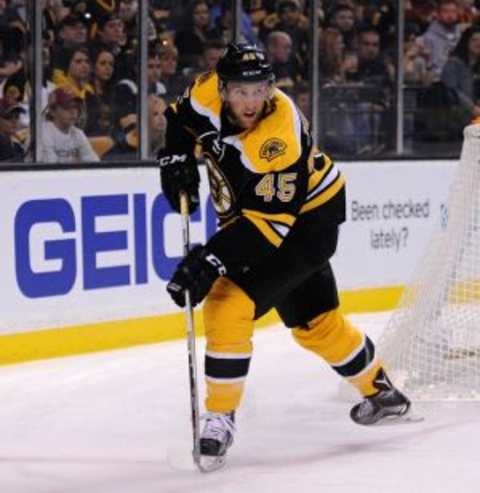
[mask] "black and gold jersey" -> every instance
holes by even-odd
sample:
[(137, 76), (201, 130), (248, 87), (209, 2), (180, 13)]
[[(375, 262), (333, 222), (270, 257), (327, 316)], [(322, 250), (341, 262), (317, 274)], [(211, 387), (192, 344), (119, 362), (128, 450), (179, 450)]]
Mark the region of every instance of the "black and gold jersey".
[(267, 104), (262, 117), (253, 129), (245, 130), (235, 128), (229, 121), (218, 90), (218, 76), (214, 73), (208, 73), (199, 77), (191, 87), (166, 112), (168, 122), (167, 147), (176, 152), (199, 151), (203, 156), (207, 166), (212, 200), (223, 232), (218, 239), (213, 241), (220, 250), (235, 249), (233, 242), (251, 252), (245, 256), (246, 262), (256, 249), (258, 255), (280, 246), (300, 215), (316, 211), (320, 221), (338, 224), (344, 220), (344, 178), (334, 163), (325, 154), (319, 158), (312, 144), (307, 122), (290, 98), (280, 90), (275, 89), (271, 101)]

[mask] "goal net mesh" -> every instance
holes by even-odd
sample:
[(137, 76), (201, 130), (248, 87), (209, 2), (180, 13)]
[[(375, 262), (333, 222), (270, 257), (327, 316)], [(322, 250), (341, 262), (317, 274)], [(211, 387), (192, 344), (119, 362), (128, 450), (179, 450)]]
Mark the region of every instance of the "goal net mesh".
[(389, 372), (397, 385), (411, 398), (423, 400), (445, 400), (449, 399), (472, 400), (480, 399), (480, 125), (470, 125), (464, 129), (464, 141), (459, 166), (448, 198), (448, 218), (444, 217), (444, 224), (434, 234), (411, 283), (406, 289), (397, 309), (393, 313), (379, 341), (378, 348)]

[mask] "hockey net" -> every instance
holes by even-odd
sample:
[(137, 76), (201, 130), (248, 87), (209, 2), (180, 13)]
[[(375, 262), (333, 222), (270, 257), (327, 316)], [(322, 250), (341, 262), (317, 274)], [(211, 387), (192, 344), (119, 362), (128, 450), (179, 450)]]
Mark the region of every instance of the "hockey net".
[(379, 351), (394, 381), (410, 398), (424, 400), (480, 400), (480, 124), (474, 124), (465, 128), (463, 146), (460, 161), (448, 200), (448, 219), (444, 228), (436, 231), (411, 284), (407, 286), (399, 305), (388, 322), (378, 344)]

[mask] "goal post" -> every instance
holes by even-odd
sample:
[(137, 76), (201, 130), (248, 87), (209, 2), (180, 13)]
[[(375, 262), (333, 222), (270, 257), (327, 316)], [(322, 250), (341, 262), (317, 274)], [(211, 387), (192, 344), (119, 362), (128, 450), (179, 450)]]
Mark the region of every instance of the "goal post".
[(446, 400), (450, 399), (471, 400), (480, 399), (480, 124), (473, 124), (466, 127), (460, 160), (450, 191), (447, 205), (448, 217), (444, 217), (443, 227), (436, 230), (418, 266), (412, 281), (406, 288), (397, 308), (393, 313), (378, 343), (378, 350), (393, 380), (411, 398), (421, 400)]

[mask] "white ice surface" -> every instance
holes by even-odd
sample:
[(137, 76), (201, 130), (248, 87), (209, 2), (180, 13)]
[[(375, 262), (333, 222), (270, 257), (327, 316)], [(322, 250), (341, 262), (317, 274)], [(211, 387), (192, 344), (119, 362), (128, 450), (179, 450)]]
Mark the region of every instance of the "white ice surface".
[[(351, 422), (348, 415), (351, 404), (338, 398), (338, 378), (323, 362), (295, 345), (287, 329), (279, 328), (256, 332), (255, 351), (243, 405), (237, 416), (238, 431), (226, 469), (206, 476), (192, 469), (186, 350), (183, 341), (0, 368), (0, 493), (345, 493), (480, 492), (480, 405), (476, 403), (418, 404), (415, 410), (427, 418), (422, 423), (377, 427), (361, 427)], [(386, 315), (352, 317), (375, 339)], [(199, 354), (204, 354), (202, 338), (199, 342)]]

